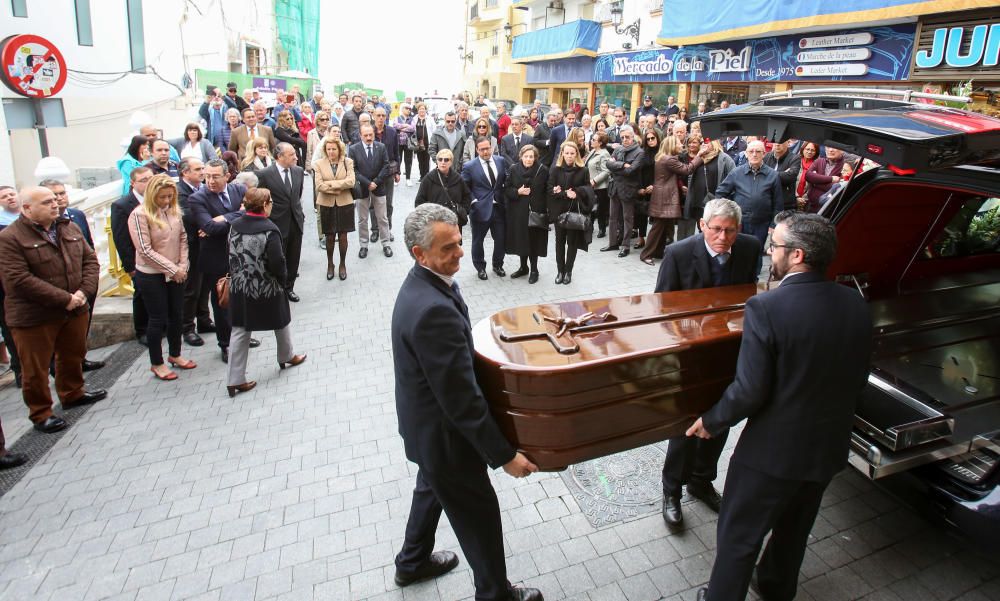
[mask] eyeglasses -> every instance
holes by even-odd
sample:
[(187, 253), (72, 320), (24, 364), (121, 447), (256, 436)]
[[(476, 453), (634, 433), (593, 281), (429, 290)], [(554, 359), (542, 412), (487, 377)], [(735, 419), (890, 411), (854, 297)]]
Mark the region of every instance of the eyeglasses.
[(454, 124), (457, 122), (454, 120), (445, 120), (445, 123), (448, 124)]
[(446, 163), (451, 162), (452, 159), (448, 158), (436, 158), (437, 162), (442, 163)]
[(224, 174), (206, 174), (205, 177), (206, 180), (214, 180), (225, 179), (228, 177)]
[(774, 242), (770, 242), (766, 249), (767, 253), (772, 254), (775, 248), (796, 248), (786, 244), (775, 244)]
[(724, 233), (727, 237), (735, 235), (739, 230), (736, 228), (724, 228), (717, 226), (706, 226), (706, 229), (713, 235), (717, 236), (721, 233)]

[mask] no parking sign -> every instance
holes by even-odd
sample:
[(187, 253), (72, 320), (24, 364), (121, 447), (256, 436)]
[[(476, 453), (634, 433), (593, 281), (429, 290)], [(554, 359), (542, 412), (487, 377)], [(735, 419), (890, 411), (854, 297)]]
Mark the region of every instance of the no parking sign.
[(67, 77), (67, 65), (62, 54), (53, 43), (40, 36), (25, 34), (8, 37), (4, 40), (0, 52), (0, 61), (3, 81), (14, 93), (33, 98), (48, 98), (54, 96), (64, 87)]

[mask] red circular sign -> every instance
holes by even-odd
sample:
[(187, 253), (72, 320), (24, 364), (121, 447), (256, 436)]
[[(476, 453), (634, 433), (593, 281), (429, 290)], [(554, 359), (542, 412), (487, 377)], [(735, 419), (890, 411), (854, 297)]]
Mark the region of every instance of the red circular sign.
[(62, 90), (67, 78), (67, 67), (64, 57), (54, 44), (44, 38), (34, 35), (14, 35), (3, 40), (0, 56), (3, 82), (14, 92), (27, 97), (42, 98), (52, 97)]

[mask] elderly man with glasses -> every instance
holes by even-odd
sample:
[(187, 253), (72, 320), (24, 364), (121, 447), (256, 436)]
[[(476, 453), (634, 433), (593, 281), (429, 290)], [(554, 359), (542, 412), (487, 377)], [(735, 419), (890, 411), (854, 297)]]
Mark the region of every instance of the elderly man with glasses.
[[(707, 202), (699, 225), (702, 233), (667, 245), (655, 289), (657, 293), (741, 284), (756, 283), (759, 271), (756, 267), (762, 253), (761, 243), (753, 236), (740, 233), (741, 208), (731, 200), (719, 198)], [(703, 501), (712, 511), (719, 512), (721, 498), (712, 483), (717, 478), (717, 465), (728, 435), (727, 429), (708, 439), (681, 436), (670, 439), (662, 473), (663, 498), (662, 513), (666, 524), (673, 530), (683, 525), (680, 499), (685, 483), (689, 495)]]
[[(755, 236), (763, 247), (769, 232), (773, 227), (773, 218), (783, 210), (783, 195), (781, 182), (778, 173), (764, 163), (765, 147), (763, 141), (755, 140), (748, 143), (745, 153), (747, 163), (736, 166), (717, 188), (715, 197), (732, 199), (739, 205), (742, 212), (742, 233)], [(762, 266), (762, 258), (757, 265), (758, 273)]]

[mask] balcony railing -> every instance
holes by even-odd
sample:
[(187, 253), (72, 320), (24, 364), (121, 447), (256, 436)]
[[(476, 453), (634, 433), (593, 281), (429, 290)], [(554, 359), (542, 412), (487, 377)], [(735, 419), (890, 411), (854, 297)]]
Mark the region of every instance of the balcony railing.
[(122, 184), (120, 179), (86, 190), (71, 190), (70, 206), (83, 211), (87, 218), (95, 245), (95, 252), (101, 267), (99, 286), (99, 294), (104, 295), (120, 294), (129, 296), (132, 292), (127, 273), (121, 281), (117, 275), (119, 263), (117, 255), (114, 251), (110, 235), (110, 209), (113, 202), (121, 196)]

